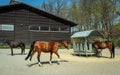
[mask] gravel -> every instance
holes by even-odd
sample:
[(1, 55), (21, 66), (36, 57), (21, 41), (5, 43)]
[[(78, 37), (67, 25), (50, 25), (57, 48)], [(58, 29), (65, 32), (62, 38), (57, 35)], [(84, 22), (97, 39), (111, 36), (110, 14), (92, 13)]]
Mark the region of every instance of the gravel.
[(25, 55), (28, 53), (29, 49), (28, 51), (26, 48), (26, 54), (23, 55), (20, 55), (20, 52), (22, 52), (18, 49), (14, 49), (14, 54), (16, 55), (12, 56), (10, 54), (10, 49), (0, 49), (0, 75), (119, 75), (120, 73), (120, 49), (116, 49), (116, 57), (114, 59), (110, 59), (110, 54), (108, 50), (105, 50), (101, 53), (103, 53), (103, 56), (99, 58), (97, 57), (91, 56), (87, 57), (83, 56), (74, 56), (72, 55), (73, 51), (72, 49), (70, 50), (61, 49), (60, 48), (59, 53), (61, 57), (60, 65), (57, 64), (57, 56), (55, 55), (53, 55), (53, 63), (51, 66), (49, 63), (49, 58), (50, 54), (48, 53), (42, 53), (41, 56), (41, 63), (44, 65), (41, 67), (39, 67), (37, 63), (36, 65), (37, 61), (36, 54), (34, 56), (31, 63), (32, 63), (32, 65), (31, 67), (27, 66), (28, 63), (29, 62), (24, 60), (27, 55)]

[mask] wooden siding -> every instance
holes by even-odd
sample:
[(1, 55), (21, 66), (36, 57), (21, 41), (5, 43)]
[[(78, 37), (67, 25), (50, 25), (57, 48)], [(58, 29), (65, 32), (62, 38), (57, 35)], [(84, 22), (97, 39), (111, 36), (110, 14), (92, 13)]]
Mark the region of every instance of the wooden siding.
[(40, 14), (35, 13), (31, 11), (27, 10), (23, 8), (19, 8), (15, 9), (16, 8), (12, 8), (7, 11), (7, 10), (0, 11), (0, 24), (10, 24), (14, 25), (14, 31), (0, 31), (0, 40), (10, 39), (11, 40), (20, 40), (25, 42), (28, 43), (32, 42), (34, 40), (70, 40), (70, 31), (68, 32), (42, 32), (38, 31), (40, 32), (29, 31), (29, 26), (32, 25), (42, 26), (57, 27), (65, 27), (70, 29), (70, 26), (68, 25), (62, 24), (64, 23), (58, 22), (56, 21), (43, 16)]

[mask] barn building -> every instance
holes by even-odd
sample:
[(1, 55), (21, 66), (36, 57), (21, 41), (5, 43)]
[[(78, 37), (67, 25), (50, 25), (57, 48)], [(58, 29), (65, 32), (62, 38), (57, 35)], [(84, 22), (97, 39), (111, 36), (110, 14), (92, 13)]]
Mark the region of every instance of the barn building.
[(26, 42), (24, 43), (29, 43), (33, 41), (34, 40), (43, 40), (47, 41), (52, 40), (66, 40), (70, 41), (71, 31), (71, 27), (76, 25), (76, 23), (70, 21), (65, 19), (49, 13), (34, 7), (27, 4), (12, 0), (11, 0), (9, 5), (1, 6), (0, 7), (0, 41), (7, 40), (20, 40)]

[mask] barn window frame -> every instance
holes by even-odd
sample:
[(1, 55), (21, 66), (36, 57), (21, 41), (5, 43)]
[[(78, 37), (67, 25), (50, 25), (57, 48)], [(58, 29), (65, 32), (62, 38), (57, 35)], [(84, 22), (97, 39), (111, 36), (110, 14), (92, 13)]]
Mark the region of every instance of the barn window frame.
[(60, 32), (60, 27), (50, 27), (50, 31), (53, 32)]
[(39, 26), (29, 26), (29, 30), (32, 31), (39, 31), (40, 30)]
[(48, 26), (40, 26), (40, 31), (49, 32), (50, 32), (50, 27)]
[(60, 27), (60, 32), (69, 32), (71, 30), (67, 27)]

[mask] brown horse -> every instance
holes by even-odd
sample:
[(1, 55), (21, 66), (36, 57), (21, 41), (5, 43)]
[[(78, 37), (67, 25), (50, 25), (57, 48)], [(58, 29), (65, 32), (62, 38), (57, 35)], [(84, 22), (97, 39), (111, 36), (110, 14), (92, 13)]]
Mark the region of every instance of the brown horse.
[[(110, 41), (105, 41), (101, 42), (97, 41), (93, 43), (92, 46), (95, 50), (96, 54), (96, 55), (100, 55), (98, 54), (101, 53), (102, 49), (108, 48), (110, 52), (111, 55), (110, 58), (114, 58), (115, 56), (115, 51), (114, 44)], [(99, 51), (100, 48), (101, 51)]]
[(13, 52), (13, 48), (17, 48), (20, 47), (21, 49), (21, 56), (24, 52), (25, 54), (25, 44), (21, 41), (13, 41), (5, 40), (4, 42), (5, 44), (6, 42), (7, 46), (8, 44), (11, 49), (11, 55), (13, 56), (14, 55)]
[[(24, 59), (27, 60), (30, 56), (30, 60), (31, 62), (31, 60), (33, 56), (36, 52), (38, 53), (37, 57), (39, 66), (41, 66), (40, 59), (41, 52), (50, 53), (50, 63), (51, 65), (52, 55), (54, 52), (58, 57), (58, 63), (59, 65), (60, 55), (59, 57), (58, 50), (59, 46), (63, 46), (68, 49), (69, 49), (69, 45), (68, 45), (67, 41), (57, 42), (59, 41), (52, 41), (48, 42), (44, 41), (34, 41), (31, 45), (31, 46), (30, 50), (26, 58)], [(30, 66), (30, 62), (29, 61), (29, 63)]]

